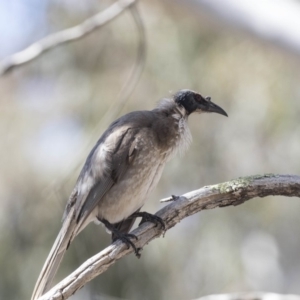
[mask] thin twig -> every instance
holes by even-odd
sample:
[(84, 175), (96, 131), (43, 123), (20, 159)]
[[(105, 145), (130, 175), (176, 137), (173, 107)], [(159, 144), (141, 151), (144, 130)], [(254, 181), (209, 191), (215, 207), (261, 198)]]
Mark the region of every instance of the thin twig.
[[(300, 176), (292, 175), (279, 175), (270, 174), (264, 175), (245, 177), (223, 183), (205, 187), (195, 191), (190, 192), (179, 197), (173, 197), (174, 201), (156, 213), (165, 221), (167, 230), (179, 223), (182, 219), (194, 214), (202, 210), (233, 205), (239, 205), (246, 201), (256, 197), (263, 197), (271, 195), (280, 195), (292, 197), (300, 197)], [(132, 248), (128, 249), (121, 241), (117, 241), (96, 255), (90, 258), (71, 274), (45, 294), (38, 300), (58, 300), (67, 299), (88, 282), (105, 271), (120, 258), (133, 252)], [(138, 247), (142, 248), (153, 239), (158, 237), (163, 233), (161, 229), (150, 223), (144, 223), (132, 232), (138, 237), (137, 241), (133, 240), (134, 244)]]
[(119, 99), (115, 102), (113, 102), (107, 111), (104, 115), (101, 120), (101, 124), (107, 122), (108, 120), (112, 120), (116, 118), (119, 113), (121, 112), (124, 107), (137, 84), (140, 78), (145, 65), (146, 59), (146, 37), (144, 24), (139, 11), (136, 4), (130, 7), (130, 11), (137, 28), (138, 38), (138, 46), (136, 60), (128, 79), (122, 87), (117, 98)]
[(137, 0), (118, 0), (108, 8), (101, 12), (86, 20), (82, 23), (76, 26), (47, 36), (39, 41), (34, 43), (24, 50), (17, 53), (7, 58), (0, 62), (0, 76), (17, 66), (19, 66), (29, 62), (49, 50), (62, 44), (77, 40), (87, 35), (96, 29), (102, 26), (107, 24), (128, 8), (134, 4), (135, 4)]

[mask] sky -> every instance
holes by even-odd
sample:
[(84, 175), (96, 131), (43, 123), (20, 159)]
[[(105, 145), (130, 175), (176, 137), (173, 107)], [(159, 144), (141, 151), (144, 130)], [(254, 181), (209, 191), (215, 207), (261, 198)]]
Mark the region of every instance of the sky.
[(47, 5), (48, 1), (30, 0), (14, 0), (8, 1), (0, 0), (0, 38), (1, 42), (0, 53), (0, 58), (3, 58), (17, 51), (20, 51), (36, 38), (42, 37), (46, 31), (47, 15)]

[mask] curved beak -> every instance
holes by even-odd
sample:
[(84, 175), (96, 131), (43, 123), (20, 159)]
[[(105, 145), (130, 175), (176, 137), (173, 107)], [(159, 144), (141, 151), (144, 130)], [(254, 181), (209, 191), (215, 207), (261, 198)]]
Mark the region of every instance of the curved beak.
[(215, 104), (212, 101), (211, 103), (210, 97), (207, 97), (206, 99), (207, 101), (205, 107), (202, 107), (201, 109), (206, 112), (211, 112), (220, 114), (225, 116), (228, 117), (227, 113), (219, 106)]
[(208, 107), (207, 112), (212, 112), (220, 114), (225, 116), (228, 117), (227, 113), (219, 106), (211, 102), (210, 103)]

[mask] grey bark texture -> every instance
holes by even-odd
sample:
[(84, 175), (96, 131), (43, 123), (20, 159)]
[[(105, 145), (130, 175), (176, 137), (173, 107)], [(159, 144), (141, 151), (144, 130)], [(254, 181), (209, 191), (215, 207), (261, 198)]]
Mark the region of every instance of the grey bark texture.
[[(173, 201), (170, 204), (159, 210), (156, 214), (162, 218), (166, 225), (166, 231), (173, 227), (183, 219), (202, 210), (233, 205), (235, 206), (256, 197), (263, 197), (273, 195), (278, 195), (292, 197), (300, 197), (300, 176), (292, 175), (286, 175), (266, 174), (239, 178), (223, 183), (204, 187), (173, 199), (172, 197), (160, 201), (162, 202)], [(88, 282), (105, 271), (120, 258), (133, 252), (132, 248), (128, 249), (121, 241), (117, 241), (97, 254), (90, 258), (71, 274), (55, 286), (38, 300), (58, 300), (67, 299)], [(137, 241), (133, 240), (134, 244), (138, 247), (142, 248), (152, 240), (164, 234), (162, 230), (150, 223), (144, 223), (132, 232), (138, 237)]]

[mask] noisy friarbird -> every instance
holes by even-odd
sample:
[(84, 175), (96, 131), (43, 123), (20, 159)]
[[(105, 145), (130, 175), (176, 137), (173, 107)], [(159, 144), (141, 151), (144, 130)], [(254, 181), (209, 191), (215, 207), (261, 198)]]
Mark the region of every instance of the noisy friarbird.
[(193, 91), (184, 89), (177, 92), (169, 99), (162, 99), (154, 110), (146, 111), (135, 111), (127, 114), (114, 121), (102, 135), (88, 156), (64, 211), (62, 227), (57, 237), (40, 274), (34, 289), (32, 300), (36, 299), (49, 290), (52, 280), (56, 273), (65, 252), (75, 237), (91, 222), (101, 222), (112, 234), (113, 240), (120, 239), (128, 245), (133, 247), (138, 256), (138, 251), (131, 240), (133, 236), (128, 233), (131, 228), (136, 217), (142, 216), (145, 220), (154, 222), (164, 227), (163, 221), (156, 216), (140, 211), (148, 197), (149, 193), (156, 187), (166, 163), (171, 158), (177, 153), (186, 150), (192, 140), (187, 121), (189, 116), (193, 113), (216, 113), (227, 116), (226, 112), (222, 108), (211, 102), (210, 97), (204, 97)]

